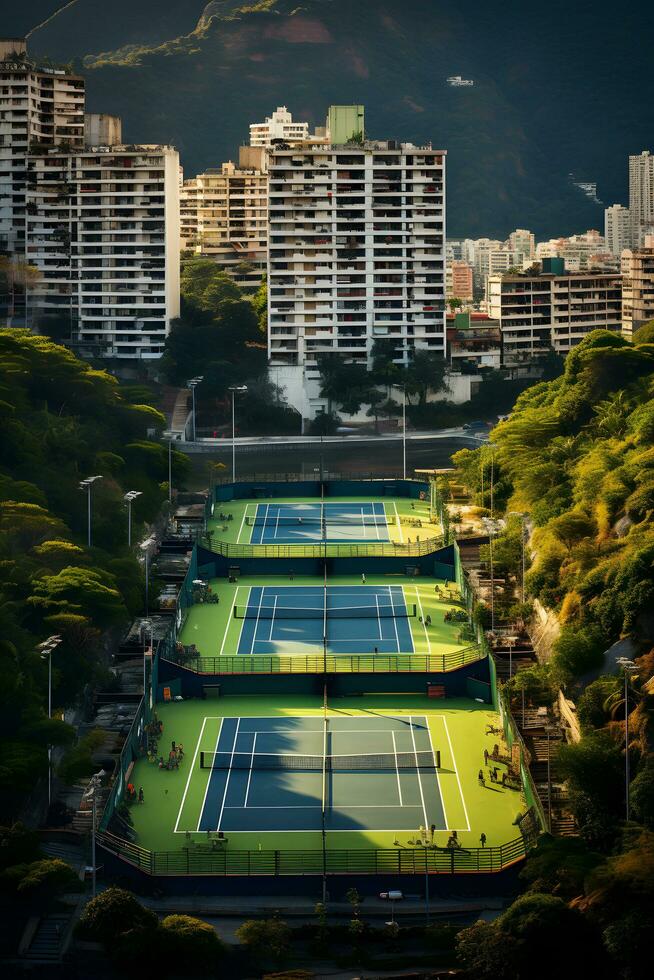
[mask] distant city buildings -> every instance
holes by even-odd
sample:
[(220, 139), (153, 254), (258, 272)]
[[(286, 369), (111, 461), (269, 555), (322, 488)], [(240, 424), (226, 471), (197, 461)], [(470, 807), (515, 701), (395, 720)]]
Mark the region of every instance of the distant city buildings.
[(590, 230), (584, 233), (538, 243), (536, 247), (536, 257), (540, 260), (548, 258), (564, 258), (567, 270), (582, 272), (592, 268), (613, 268), (617, 270), (618, 264), (613, 254), (609, 251), (603, 236), (597, 230)]
[(623, 294), (622, 331), (629, 340), (638, 328), (654, 318), (654, 235), (645, 237), (644, 244), (639, 248), (625, 251), (622, 256)]
[(503, 365), (509, 367), (523, 365), (545, 355), (551, 350), (565, 354), (595, 329), (621, 331), (622, 325), (621, 277), (616, 273), (584, 272), (567, 272), (562, 258), (544, 259), (540, 270), (494, 276), (489, 278), (489, 315), (499, 321), (502, 339)]
[(619, 258), (622, 252), (632, 246), (632, 226), (630, 210), (622, 205), (616, 203), (605, 210), (605, 236), (606, 248), (614, 257)]
[(473, 269), (468, 263), (455, 260), (447, 263), (446, 270), (446, 294), (448, 299), (460, 299), (464, 304), (472, 302), (473, 298)]
[(269, 148), (276, 142), (292, 143), (304, 141), (309, 138), (309, 124), (305, 122), (298, 122), (293, 120), (292, 115), (285, 106), (280, 106), (262, 123), (253, 123), (249, 125), (250, 141), (250, 146)]
[(155, 145), (122, 145), (119, 119), (105, 115), (86, 115), (84, 78), (60, 69), (41, 68), (28, 58), (24, 40), (0, 41), (0, 250), (11, 260), (13, 285), (10, 296), (3, 297), (7, 323), (48, 330), (83, 353), (103, 358), (130, 359), (156, 359), (161, 356), (171, 319), (179, 315), (179, 159), (175, 148)]
[(268, 234), (268, 177), (266, 171), (266, 151), (264, 147), (241, 147), (238, 167), (232, 162), (223, 163), (220, 168), (210, 169), (183, 183), (180, 193), (180, 245), (182, 249), (213, 260), (233, 276), (236, 282), (245, 289), (256, 289), (265, 270)]

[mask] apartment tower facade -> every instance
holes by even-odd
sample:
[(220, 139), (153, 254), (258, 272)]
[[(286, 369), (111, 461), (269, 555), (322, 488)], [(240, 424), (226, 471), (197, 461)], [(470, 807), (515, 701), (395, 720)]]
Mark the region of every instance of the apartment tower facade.
[(286, 387), (288, 400), (307, 418), (326, 407), (318, 394), (318, 359), (322, 353), (337, 354), (351, 361), (368, 364), (375, 339), (393, 340), (397, 346), (397, 361), (407, 362), (413, 350), (422, 349), (445, 353), (445, 152), (391, 141), (363, 141), (340, 145), (313, 141), (290, 148), (272, 148), (269, 159), (268, 346), (273, 378)]

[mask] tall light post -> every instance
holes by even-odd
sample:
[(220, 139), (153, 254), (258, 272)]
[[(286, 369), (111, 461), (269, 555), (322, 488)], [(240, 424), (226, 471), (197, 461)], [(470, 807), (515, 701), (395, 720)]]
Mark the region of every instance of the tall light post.
[(92, 545), (92, 503), (91, 499), (92, 495), (92, 487), (95, 482), (102, 479), (102, 475), (97, 475), (95, 476), (88, 477), (79, 482), (79, 488), (87, 493), (87, 543), (90, 549)]
[(629, 749), (629, 705), (628, 701), (629, 691), (629, 680), (633, 672), (638, 669), (634, 661), (628, 658), (618, 658), (617, 663), (622, 669), (624, 673), (625, 726), (625, 812), (626, 820), (629, 821), (630, 817), (630, 772)]
[(526, 515), (524, 513), (512, 511), (508, 512), (507, 516), (516, 516), (520, 518), (521, 522), (521, 602), (524, 606), (525, 600), (525, 519)]
[(406, 447), (406, 385), (394, 384), (391, 386), (403, 391), (402, 411), (402, 434), (403, 456), (403, 479), (406, 479), (407, 466)]
[[(48, 718), (51, 719), (52, 715), (52, 655), (54, 651), (62, 642), (62, 637), (58, 635), (54, 635), (37, 645), (37, 648), (40, 652), (41, 658), (48, 661)], [(51, 805), (52, 787), (52, 746), (48, 745), (48, 809)]]
[(136, 491), (128, 491), (123, 498), (127, 505), (128, 515), (128, 547), (131, 548), (132, 538), (132, 504), (138, 497), (142, 495), (142, 492)]
[(89, 781), (89, 788), (88, 792), (91, 796), (92, 810), (91, 845), (92, 885), (92, 898), (96, 898), (97, 890), (96, 848), (97, 801), (96, 803), (96, 795), (101, 786), (101, 773), (95, 773)]
[[(150, 620), (146, 619), (141, 621), (140, 626), (141, 637), (143, 652), (143, 699), (144, 719), (146, 714), (147, 666), (147, 657), (153, 655), (154, 647), (154, 638), (153, 625)], [(146, 630), (149, 634), (149, 647), (146, 654), (146, 649), (145, 636)]]
[(163, 436), (168, 442), (168, 499), (170, 504), (172, 504), (172, 447), (173, 441), (179, 439), (181, 433), (177, 430), (164, 430)]
[(145, 542), (141, 543), (140, 547), (143, 552), (144, 556), (145, 580), (145, 616), (147, 617), (149, 613), (149, 566), (150, 548), (153, 543), (153, 539), (150, 537)]
[(235, 404), (236, 394), (247, 392), (248, 389), (246, 385), (237, 385), (231, 386), (227, 389), (231, 392), (232, 404), (232, 483), (236, 483), (236, 454), (235, 433), (236, 429), (235, 422)]
[(203, 376), (198, 376), (191, 379), (187, 382), (187, 387), (191, 390), (192, 396), (192, 441), (196, 442), (196, 406), (195, 389), (204, 380)]

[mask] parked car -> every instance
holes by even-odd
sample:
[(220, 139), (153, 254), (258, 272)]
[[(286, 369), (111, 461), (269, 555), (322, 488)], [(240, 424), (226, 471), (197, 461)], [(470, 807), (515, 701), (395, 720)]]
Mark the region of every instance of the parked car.
[(463, 427), (464, 430), (474, 430), (483, 429), (487, 428), (487, 423), (482, 421), (474, 421), (469, 423), (464, 423)]

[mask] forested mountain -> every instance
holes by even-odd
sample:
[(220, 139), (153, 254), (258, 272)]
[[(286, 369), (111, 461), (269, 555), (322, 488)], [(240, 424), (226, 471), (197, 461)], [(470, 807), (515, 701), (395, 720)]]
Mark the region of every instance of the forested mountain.
[[(602, 226), (603, 210), (574, 187), (568, 175), (598, 181), (600, 197), (607, 203), (626, 199), (627, 155), (649, 146), (654, 120), (649, 57), (641, 39), (654, 28), (654, 8), (642, 4), (616, 11), (589, 0), (526, 6), (513, 0), (499, 6), (473, 0), (462, 6), (453, 0), (308, 0), (260, 0), (248, 4), (238, 0), (158, 0), (79, 0), (63, 5), (52, 0), (32, 0), (3, 14), (5, 34), (21, 34), (46, 21), (28, 37), (31, 51), (65, 61), (74, 60), (87, 74), (90, 109), (123, 115), (127, 140), (171, 142), (179, 147), (187, 174), (234, 156), (239, 143), (247, 139), (249, 121), (260, 120), (278, 104), (286, 104), (296, 116), (321, 125), (328, 103), (364, 102), (370, 136), (432, 142), (449, 150), (449, 235), (506, 235), (514, 226), (529, 227), (543, 237)], [(445, 80), (452, 73), (475, 79), (473, 88), (449, 88)]]

